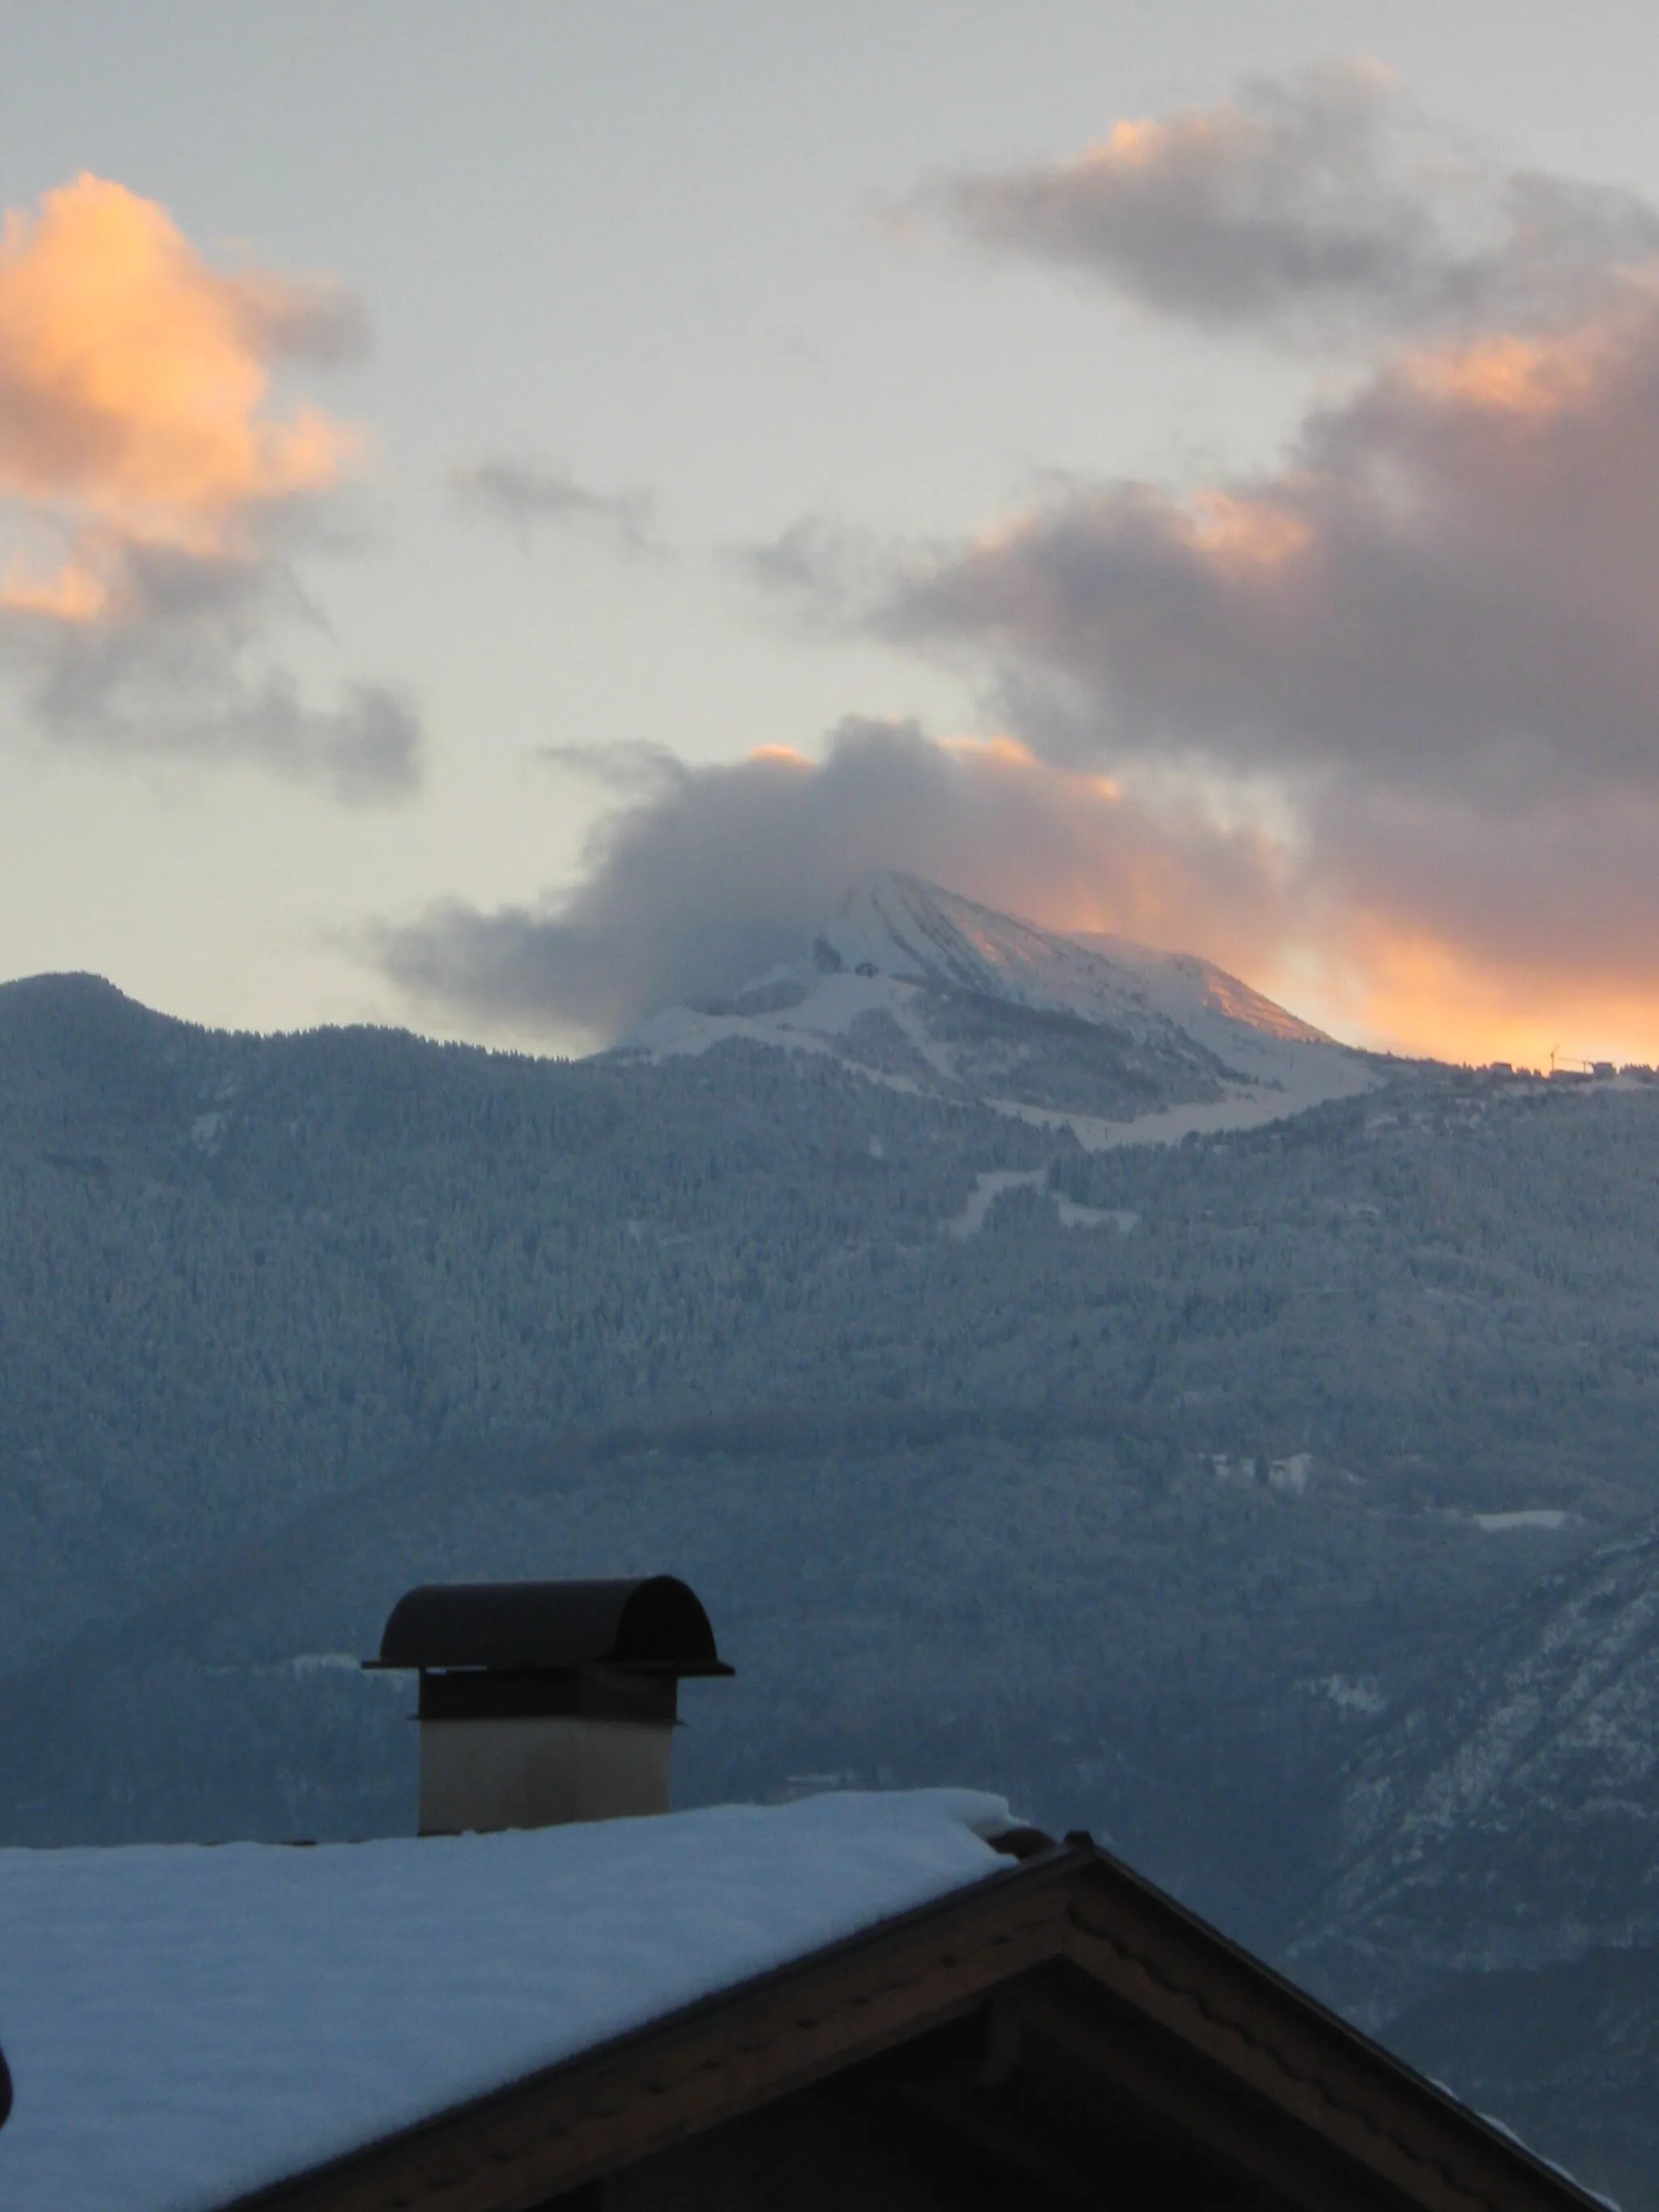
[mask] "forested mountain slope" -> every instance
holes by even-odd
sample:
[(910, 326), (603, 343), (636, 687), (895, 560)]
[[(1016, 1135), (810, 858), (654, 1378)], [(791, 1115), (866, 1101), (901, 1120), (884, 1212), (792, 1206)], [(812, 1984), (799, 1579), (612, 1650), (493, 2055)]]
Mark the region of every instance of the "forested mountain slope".
[(264, 1040), (208, 1034), (147, 1014), (95, 982), (69, 980), (0, 991), (0, 1302), (5, 1656), (15, 1660), (235, 1540), (447, 1441), (817, 1407), (1066, 1407), (1131, 1405), (1166, 1439), (1171, 1465), (1314, 1454), (1419, 1510), (1554, 1509), (1607, 1527), (1648, 1503), (1659, 1261), (1650, 1142), (1659, 1092), (1576, 1093), (1407, 1071), (1391, 1091), (1209, 1145), (1086, 1154), (1066, 1133), (887, 1090), (819, 1061), (738, 1045), (667, 1065), (533, 1062), (364, 1030)]
[[(46, 979), (0, 990), (0, 1823), (9, 1838), (349, 1832), (410, 1822), (413, 1773), (404, 1693), (354, 1668), (401, 1589), (431, 1576), (678, 1570), (706, 1596), (739, 1679), (699, 1693), (678, 1757), (686, 1795), (766, 1794), (824, 1778), (990, 1783), (1048, 1823), (1092, 1826), (1250, 1941), (1282, 1949), (1320, 1895), (1370, 1851), (1388, 1898), (1391, 1827), (1361, 1840), (1352, 1814), (1374, 1771), (1394, 1776), (1396, 1826), (1444, 1766), (1485, 1664), (1521, 1664), (1528, 1611), (1606, 1571), (1659, 1503), (1659, 1090), (1640, 1082), (1553, 1085), (1428, 1066), (1368, 1068), (1376, 1087), (1273, 1124), (1170, 1145), (1086, 1149), (1069, 1127), (872, 1079), (832, 1057), (734, 1038), (690, 1054), (539, 1062), (362, 1030), (265, 1039), (208, 1033), (149, 1014), (92, 979)], [(1629, 1888), (1618, 1822), (1553, 1827), (1581, 1899)], [(1344, 1997), (1388, 2008), (1412, 1993), (1359, 1972)], [(1424, 1890), (1422, 1942), (1433, 1933), (1452, 1881)]]

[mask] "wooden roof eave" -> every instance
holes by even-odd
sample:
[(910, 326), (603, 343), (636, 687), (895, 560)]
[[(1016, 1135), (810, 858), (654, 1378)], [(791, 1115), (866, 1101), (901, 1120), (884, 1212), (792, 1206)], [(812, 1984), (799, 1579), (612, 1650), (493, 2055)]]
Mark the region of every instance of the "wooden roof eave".
[[(1335, 2175), (1364, 2183), (1375, 2202), (1443, 2212), (1606, 2212), (1592, 2197), (1081, 1836), (969, 1886), (339, 2158), (225, 2204), (229, 2212), (520, 2212), (964, 2017), (996, 1996), (1001, 2032), (1048, 2041), (1215, 2154), (1312, 2212), (1344, 2202)], [(1129, 2017), (1146, 2033), (1124, 2034)]]

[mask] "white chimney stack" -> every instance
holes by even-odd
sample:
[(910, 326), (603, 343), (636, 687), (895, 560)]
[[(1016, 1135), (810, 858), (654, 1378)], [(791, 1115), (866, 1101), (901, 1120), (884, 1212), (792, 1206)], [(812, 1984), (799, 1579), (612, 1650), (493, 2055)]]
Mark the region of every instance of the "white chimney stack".
[(727, 1674), (704, 1608), (685, 1583), (667, 1576), (630, 1580), (422, 1586), (393, 1607), (372, 1668), (419, 1670), (420, 1832), (424, 1835), (525, 1827), (667, 1812), (678, 1680)]

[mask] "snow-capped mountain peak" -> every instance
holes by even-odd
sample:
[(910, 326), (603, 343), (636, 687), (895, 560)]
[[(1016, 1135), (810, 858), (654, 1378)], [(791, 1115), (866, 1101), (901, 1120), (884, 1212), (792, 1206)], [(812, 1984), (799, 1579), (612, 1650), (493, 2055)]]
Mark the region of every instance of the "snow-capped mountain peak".
[(1139, 1140), (1263, 1121), (1367, 1087), (1372, 1077), (1364, 1060), (1212, 963), (1111, 938), (1079, 936), (1040, 927), (906, 874), (890, 872), (854, 878), (815, 939), (809, 957), (780, 965), (729, 998), (655, 1014), (619, 1048), (658, 1058), (698, 1053), (732, 1039), (832, 1057), (867, 1077), (901, 1089), (976, 1102), (1030, 1118), (1068, 1121), (1085, 1144)]
[(1169, 953), (1112, 936), (1054, 932), (1006, 915), (906, 873), (889, 872), (860, 878), (851, 884), (817, 942), (819, 968), (887, 975), (924, 987), (964, 991), (1037, 1010), (1067, 1013), (1096, 1023), (1172, 1019), (1183, 1028), (1223, 1024), (1202, 1040), (1219, 1050), (1242, 1030), (1287, 1042), (1329, 1045), (1333, 1040), (1223, 969), (1191, 955)]

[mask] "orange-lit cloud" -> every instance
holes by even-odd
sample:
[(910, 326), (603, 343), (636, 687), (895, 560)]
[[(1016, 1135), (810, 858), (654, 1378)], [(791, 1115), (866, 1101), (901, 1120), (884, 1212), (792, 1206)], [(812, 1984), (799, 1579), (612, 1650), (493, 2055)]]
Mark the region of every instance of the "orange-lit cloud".
[(1659, 282), (1626, 278), (1594, 314), (1550, 336), (1453, 342), (1386, 362), (1351, 397), (1314, 410), (1283, 467), (1258, 479), (1213, 484), (1182, 501), (1146, 484), (1079, 488), (911, 568), (866, 615), (889, 637), (921, 646), (971, 647), (1017, 678), (1014, 726), (1042, 750), (1116, 765), (1127, 757), (1204, 756), (1222, 773), (1350, 774), (1492, 793), (1659, 775)]
[[(1347, 393), (1315, 407), (1279, 469), (1180, 496), (1149, 484), (1083, 485), (908, 564), (893, 556), (884, 587), (848, 613), (890, 640), (980, 658), (995, 711), (1058, 774), (1094, 769), (1170, 827), (1172, 795), (1188, 789), (1200, 815), (1272, 820), (1273, 854), (1230, 922), (1177, 870), (1169, 895), (1140, 898), (1141, 932), (1190, 946), (1279, 991), (1330, 1027), (1403, 1049), (1534, 1060), (1554, 1043), (1571, 1057), (1659, 1059), (1659, 264), (1607, 274), (1595, 300), (1544, 329), (1490, 331), (1402, 348)], [(1166, 872), (1180, 836), (1115, 860), (1109, 896)]]
[(339, 705), (310, 707), (282, 671), (247, 664), (272, 622), (280, 562), (302, 545), (304, 512), (337, 487), (362, 440), (315, 405), (277, 406), (272, 376), (283, 356), (336, 356), (352, 337), (356, 311), (337, 287), (252, 267), (215, 269), (185, 237), (165, 209), (118, 183), (86, 175), (46, 195), (37, 210), (8, 213), (0, 234), (0, 650), (38, 728), (54, 743), (112, 754), (252, 761), (286, 776), (325, 781), (352, 801), (406, 794), (416, 781), (419, 732), (408, 705), (384, 686), (348, 684)]
[[(974, 763), (991, 833), (909, 838), (895, 861), (1052, 926), (1103, 929), (1200, 952), (1241, 973), (1336, 1032), (1395, 1049), (1535, 1064), (1558, 1045), (1564, 1057), (1659, 1060), (1659, 290), (1633, 277), (1592, 316), (1547, 338), (1413, 351), (1317, 417), (1278, 475), (1177, 500), (1143, 486), (1073, 491), (898, 575), (865, 618), (890, 637), (982, 653), (1012, 733), (941, 750)], [(1254, 819), (1272, 828), (1229, 844), (1216, 825)]]
[(228, 275), (212, 269), (180, 234), (165, 209), (116, 183), (86, 175), (46, 196), (38, 212), (9, 212), (0, 238), (0, 496), (58, 525), (70, 545), (57, 580), (7, 578), (0, 605), (70, 620), (90, 620), (113, 609), (121, 553), (130, 545), (159, 545), (201, 557), (246, 557), (246, 519), (260, 508), (333, 485), (357, 444), (355, 435), (313, 407), (278, 418), (267, 414), (272, 357), (312, 314), (328, 312), (328, 295), (262, 271)]
[(103, 580), (87, 567), (71, 561), (45, 574), (31, 572), (21, 560), (15, 560), (0, 578), (0, 611), (40, 616), (57, 623), (90, 623), (107, 611), (110, 592)]
[(753, 748), (747, 757), (749, 762), (757, 766), (769, 766), (791, 770), (807, 769), (811, 764), (807, 757), (793, 748), (778, 744), (767, 744)]
[(1279, 465), (1186, 493), (1144, 481), (1071, 484), (944, 548), (879, 547), (809, 516), (751, 557), (754, 576), (818, 621), (979, 669), (988, 738), (933, 741), (915, 729), (848, 722), (815, 765), (766, 749), (729, 768), (692, 769), (659, 754), (629, 767), (573, 895), (495, 915), (453, 907), (386, 939), (388, 966), (412, 990), (486, 1016), (613, 1029), (665, 1000), (731, 988), (802, 943), (851, 871), (898, 866), (1049, 926), (1112, 933), (1208, 956), (1340, 1034), (1455, 1058), (1659, 1058), (1659, 212), (1627, 194), (1493, 165), (1429, 124), (1381, 71), (1353, 64), (1252, 86), (1211, 108), (1121, 125), (1074, 161), (938, 184), (920, 202), (986, 244), (1085, 270), (1146, 305), (1207, 326), (1372, 347), (1367, 372), (1318, 394)]
[[(1015, 739), (931, 741), (912, 726), (853, 720), (836, 731), (819, 762), (772, 746), (730, 764), (699, 768), (625, 752), (608, 780), (625, 795), (592, 835), (586, 875), (574, 894), (493, 912), (451, 902), (380, 941), (386, 969), (411, 996), (477, 1021), (611, 1039), (657, 1006), (725, 992), (808, 950), (851, 873), (899, 866), (1036, 921), (1168, 943), (1231, 946), (1236, 958), (1261, 963), (1279, 940), (1278, 859), (1266, 839), (1219, 827), (1196, 809), (1152, 811), (1090, 772), (1056, 770)], [(561, 760), (592, 773), (598, 762)]]
[[(1436, 833), (1411, 814), (1377, 822), (1328, 817), (1311, 837), (1222, 823), (1197, 793), (1138, 790), (1044, 759), (1015, 737), (928, 738), (910, 726), (850, 722), (834, 733), (821, 761), (770, 746), (729, 765), (694, 766), (627, 748), (613, 763), (584, 756), (560, 763), (599, 775), (623, 795), (592, 836), (586, 873), (574, 892), (491, 912), (452, 902), (379, 941), (387, 971), (415, 1000), (476, 1023), (609, 1041), (655, 1006), (723, 993), (805, 951), (851, 873), (902, 866), (1042, 925), (1194, 952), (1215, 961), (1334, 1033), (1384, 1049), (1529, 1066), (1584, 1059), (1659, 1061), (1659, 981), (1647, 972), (1645, 946), (1659, 940), (1659, 872), (1648, 890), (1643, 866), (1659, 847), (1659, 825), (1583, 817), (1566, 834), (1547, 817), (1488, 836), (1477, 815)], [(1625, 914), (1624, 952), (1613, 960), (1581, 892), (1598, 864), (1600, 888)]]
[(1237, 495), (1215, 488), (1202, 488), (1192, 496), (1184, 521), (1189, 542), (1203, 558), (1222, 570), (1276, 569), (1310, 547), (1314, 532), (1307, 519), (1286, 506), (1268, 499)]
[(1543, 417), (1594, 397), (1601, 350), (1598, 331), (1576, 331), (1540, 338), (1507, 333), (1486, 337), (1469, 344), (1427, 349), (1407, 357), (1402, 374), (1432, 399), (1458, 404), (1477, 411)]

